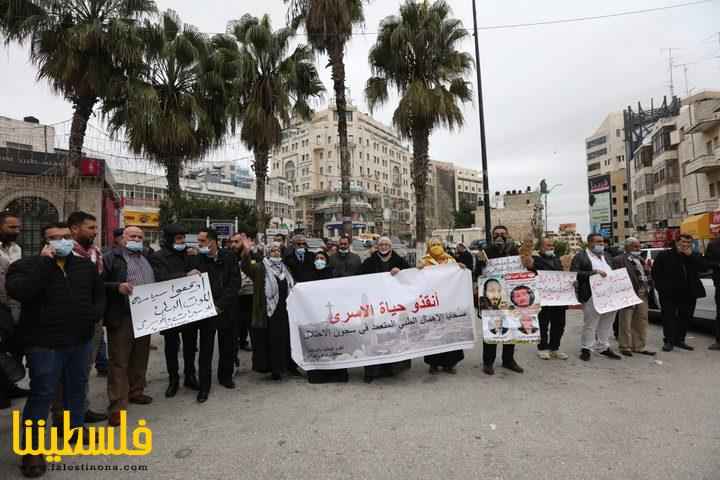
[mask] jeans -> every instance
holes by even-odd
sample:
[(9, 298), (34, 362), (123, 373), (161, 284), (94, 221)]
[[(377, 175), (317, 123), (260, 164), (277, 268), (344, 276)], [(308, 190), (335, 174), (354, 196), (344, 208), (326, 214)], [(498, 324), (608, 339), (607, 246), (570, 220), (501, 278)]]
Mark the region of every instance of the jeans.
[(80, 427), (84, 424), (86, 387), (88, 380), (87, 364), (92, 347), (92, 339), (84, 343), (76, 346), (59, 349), (31, 348), (26, 352), (30, 381), (30, 392), (23, 411), (23, 420), (47, 420), (54, 399), (61, 381), (63, 388), (63, 407), (70, 412), (71, 428)]

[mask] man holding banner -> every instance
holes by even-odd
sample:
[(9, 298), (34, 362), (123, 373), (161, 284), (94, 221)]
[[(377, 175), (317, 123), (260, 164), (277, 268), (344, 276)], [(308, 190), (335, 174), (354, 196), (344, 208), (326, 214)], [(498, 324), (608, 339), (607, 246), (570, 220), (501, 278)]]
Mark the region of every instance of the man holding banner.
[(584, 325), (581, 337), (581, 353), (580, 358), (584, 361), (590, 361), (592, 349), (598, 350), (603, 355), (609, 358), (618, 360), (623, 358), (611, 350), (609, 346), (609, 340), (616, 311), (601, 313), (596, 309), (590, 282), (590, 278), (595, 275), (606, 277), (612, 270), (605, 254), (604, 239), (600, 234), (591, 233), (587, 238), (587, 249), (578, 253), (572, 260), (571, 271), (577, 272), (577, 278), (576, 291), (578, 300), (583, 304)]
[[(517, 256), (519, 252), (517, 247), (509, 236), (508, 229), (502, 225), (498, 225), (493, 228), (492, 234), (493, 238), (493, 244), (485, 249), (485, 253), (488, 259), (493, 259)], [(495, 375), (494, 367), (497, 351), (497, 344), (491, 343), (483, 342), (483, 372), (489, 375)], [(503, 344), (502, 359), (502, 367), (518, 373), (524, 373), (523, 368), (518, 365), (514, 358), (515, 345), (507, 343)], [(487, 262), (480, 262), (480, 269), (483, 270), (487, 267)]]

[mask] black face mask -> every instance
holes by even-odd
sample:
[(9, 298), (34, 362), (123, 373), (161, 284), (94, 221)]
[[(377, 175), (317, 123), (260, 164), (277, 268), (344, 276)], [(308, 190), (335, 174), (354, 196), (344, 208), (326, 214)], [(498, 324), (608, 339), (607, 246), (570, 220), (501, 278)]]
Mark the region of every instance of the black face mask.
[(77, 242), (79, 244), (83, 247), (87, 249), (88, 248), (93, 244), (93, 240), (85, 238), (81, 238), (83, 239), (78, 239)]
[(18, 235), (19, 234), (13, 233), (6, 233), (4, 234), (0, 234), (0, 241), (4, 243), (11, 243), (16, 242)]

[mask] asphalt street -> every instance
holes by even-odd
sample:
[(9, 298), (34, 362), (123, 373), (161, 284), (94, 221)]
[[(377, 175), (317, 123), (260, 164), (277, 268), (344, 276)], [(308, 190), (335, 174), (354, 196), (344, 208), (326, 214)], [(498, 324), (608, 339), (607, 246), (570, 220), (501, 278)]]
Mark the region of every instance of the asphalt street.
[[(720, 353), (706, 350), (712, 340), (709, 335), (692, 333), (687, 341), (698, 348), (693, 352), (659, 353), (656, 358), (638, 356), (618, 361), (595, 356), (586, 364), (577, 357), (582, 314), (572, 311), (562, 349), (571, 355), (569, 360), (539, 360), (533, 346), (518, 347), (517, 360), (527, 370), (523, 376), (498, 368), (495, 377), (486, 377), (480, 369), (481, 345), (467, 353), (456, 375), (429, 375), (421, 359), (413, 361), (413, 369), (398, 377), (364, 385), (361, 370), (353, 371), (349, 385), (309, 385), (301, 378), (272, 383), (249, 371), (249, 354), (244, 353), (235, 391), (214, 384), (208, 403), (197, 405), (194, 392), (182, 389), (174, 399), (164, 399), (166, 380), (161, 336), (153, 340), (160, 348), (151, 352), (148, 393), (156, 399), (150, 406), (131, 406), (129, 425), (144, 417), (153, 432), (153, 452), (146, 457), (107, 457), (70, 458), (62, 463), (68, 467), (104, 466), (121, 470), (110, 472), (49, 471), (45, 478), (264, 479), (507, 479), (720, 480)], [(10, 451), (10, 410), (0, 411), (0, 479), (20, 478), (17, 458)], [(106, 407), (105, 381), (92, 375), (92, 407), (99, 409)], [(660, 327), (652, 326), (649, 346), (659, 350), (661, 339)], [(125, 470), (146, 465), (147, 471)]]

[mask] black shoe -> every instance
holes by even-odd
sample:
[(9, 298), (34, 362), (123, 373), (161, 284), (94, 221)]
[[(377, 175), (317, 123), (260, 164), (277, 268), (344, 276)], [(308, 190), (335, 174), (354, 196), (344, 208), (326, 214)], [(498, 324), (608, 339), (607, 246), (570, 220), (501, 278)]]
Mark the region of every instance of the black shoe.
[(271, 380), (275, 381), (279, 381), (282, 379), (282, 375), (278, 373), (272, 373), (270, 377)]
[(584, 361), (589, 361), (591, 358), (591, 351), (588, 349), (582, 349), (580, 356), (580, 359)]
[(108, 375), (108, 370), (106, 369), (96, 369), (97, 375), (99, 377), (107, 377)]
[(664, 344), (662, 348), (663, 351), (668, 352), (672, 351), (674, 348), (673, 344), (669, 342), (664, 342)]
[(46, 473), (47, 467), (45, 457), (45, 455), (35, 455), (25, 454), (22, 459), (22, 463), (20, 469), (23, 476), (27, 478), (37, 478), (42, 476)]
[(298, 377), (302, 377), (303, 376), (302, 374), (297, 367), (294, 367), (287, 370), (290, 376)]
[(176, 378), (171, 378), (170, 381), (169, 385), (164, 395), (168, 398), (174, 397), (177, 393), (179, 388), (179, 380)]
[(84, 423), (96, 423), (101, 422), (107, 420), (108, 416), (104, 413), (94, 412), (91, 410), (86, 410), (84, 418)]
[(209, 392), (199, 391), (197, 395), (197, 400), (199, 403), (203, 403), (207, 401), (208, 400)]
[(184, 386), (190, 389), (195, 391), (199, 391), (200, 387), (196, 377), (194, 373), (190, 375), (186, 375), (185, 378), (184, 382)]
[(512, 362), (507, 363), (503, 363), (502, 366), (504, 368), (520, 374), (524, 373), (524, 369), (521, 367), (513, 360)]
[(483, 372), (488, 375), (491, 376), (495, 374), (495, 371), (493, 365), (483, 365)]
[(225, 380), (223, 381), (219, 381), (220, 385), (221, 385), (226, 388), (231, 389), (235, 389), (236, 387), (236, 385), (234, 381), (232, 380)]
[(25, 389), (17, 386), (18, 385), (12, 385), (8, 391), (8, 397), (11, 399), (25, 398), (29, 395), (30, 391), (29, 389)]
[(709, 350), (713, 350), (715, 351), (720, 350), (720, 341), (717, 341), (709, 346), (708, 349)]
[(694, 351), (694, 347), (693, 347), (689, 345), (684, 342), (679, 342), (675, 344), (675, 346), (681, 349), (687, 350), (690, 351)]
[(620, 353), (625, 356), (630, 357), (632, 357), (633, 356), (632, 352), (631, 352), (627, 350), (621, 350)]
[(635, 352), (636, 353), (648, 356), (655, 356), (656, 354), (656, 352), (647, 350), (644, 350)]
[(604, 351), (600, 353), (608, 358), (617, 360), (621, 360), (623, 358), (622, 357), (610, 349), (609, 348)]

